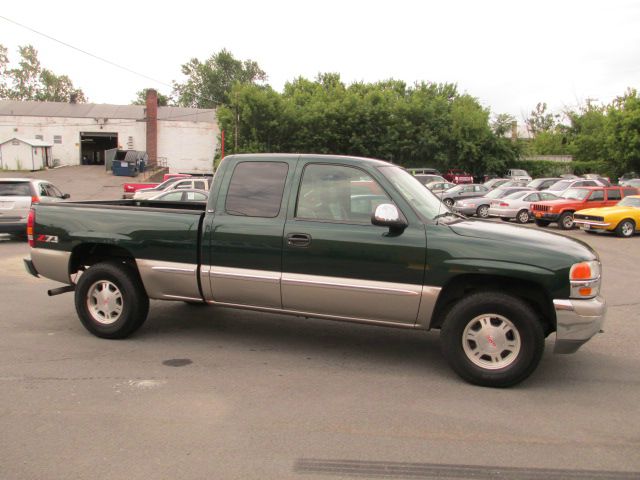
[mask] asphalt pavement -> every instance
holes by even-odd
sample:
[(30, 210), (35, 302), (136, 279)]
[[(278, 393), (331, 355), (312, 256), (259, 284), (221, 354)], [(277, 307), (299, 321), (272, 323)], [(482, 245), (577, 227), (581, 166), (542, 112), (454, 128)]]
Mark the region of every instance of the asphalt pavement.
[[(640, 478), (640, 272), (637, 266), (640, 236), (629, 239), (573, 231), (565, 234), (590, 243), (601, 255), (604, 273), (603, 293), (610, 305), (604, 330), (573, 355), (552, 355), (552, 336), (538, 370), (525, 383), (510, 389), (487, 389), (466, 384), (451, 371), (440, 354), (438, 332), (414, 332), (152, 300), (148, 322), (131, 338), (118, 341), (100, 340), (87, 332), (76, 317), (72, 293), (49, 298), (45, 291), (60, 284), (27, 275), (20, 260), (29, 254), (27, 245), (0, 235), (0, 433), (0, 479), (273, 479), (386, 478), (596, 479)], [(77, 188), (76, 197), (104, 198), (105, 193), (93, 192), (70, 181), (67, 189)]]

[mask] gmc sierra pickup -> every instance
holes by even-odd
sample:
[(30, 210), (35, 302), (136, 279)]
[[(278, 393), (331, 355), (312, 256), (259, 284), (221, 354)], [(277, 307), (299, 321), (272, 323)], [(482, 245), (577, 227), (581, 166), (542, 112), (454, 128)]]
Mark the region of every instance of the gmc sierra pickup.
[(584, 243), (561, 236), (521, 227), (469, 219), (453, 212), (402, 168), (378, 160), (339, 156), (266, 154), (227, 156), (216, 173), (207, 204), (171, 204), (142, 200), (71, 202), (34, 205), (28, 223), (30, 258), (24, 260), (27, 271), (67, 284), (49, 293), (75, 292), (75, 308), (85, 328), (102, 338), (124, 338), (138, 329), (147, 317), (150, 299), (175, 300), (383, 326), (424, 330), (439, 329), (443, 354), (454, 370), (463, 378), (475, 384), (498, 387), (512, 386), (532, 374), (542, 355), (546, 337), (555, 332), (555, 353), (572, 353), (600, 330), (605, 314), (605, 301), (600, 297), (601, 267), (597, 254)]

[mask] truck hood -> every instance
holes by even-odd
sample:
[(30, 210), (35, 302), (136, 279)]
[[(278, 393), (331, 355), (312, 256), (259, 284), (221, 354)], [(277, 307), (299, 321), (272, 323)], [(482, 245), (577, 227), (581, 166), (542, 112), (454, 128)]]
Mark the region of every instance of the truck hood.
[(507, 261), (512, 261), (514, 254), (520, 256), (521, 262), (553, 270), (576, 262), (597, 259), (597, 254), (588, 244), (562, 235), (522, 226), (511, 225), (483, 220), (470, 219), (449, 225), (451, 230), (458, 235), (465, 237), (471, 237), (484, 240), (484, 248), (483, 257), (499, 260), (503, 258)]

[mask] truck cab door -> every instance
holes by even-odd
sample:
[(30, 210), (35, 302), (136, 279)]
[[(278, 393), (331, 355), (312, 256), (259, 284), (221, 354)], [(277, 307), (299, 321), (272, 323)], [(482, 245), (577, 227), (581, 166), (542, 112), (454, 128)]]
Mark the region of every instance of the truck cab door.
[(276, 157), (267, 161), (229, 157), (227, 162), (225, 174), (215, 207), (215, 213), (208, 215), (208, 233), (210, 240), (207, 252), (203, 255), (202, 278), (209, 278), (209, 292), (203, 287), (206, 298), (217, 303), (277, 309), (282, 308), (280, 287), (282, 256), (282, 240), (286, 214), (286, 200), (288, 196), (290, 178), (293, 174), (295, 163), (294, 157), (286, 157), (281, 161)]
[(426, 253), (426, 235), (424, 225), (417, 222), (410, 223), (404, 231), (393, 234), (385, 227), (376, 226), (371, 223), (371, 216), (376, 206), (385, 203), (394, 203), (379, 183), (363, 170), (354, 166), (327, 163), (321, 160), (301, 159), (294, 184), (299, 186), (292, 199), (284, 232), (282, 288), (283, 309), (323, 317), (386, 324), (415, 325), (420, 304)]

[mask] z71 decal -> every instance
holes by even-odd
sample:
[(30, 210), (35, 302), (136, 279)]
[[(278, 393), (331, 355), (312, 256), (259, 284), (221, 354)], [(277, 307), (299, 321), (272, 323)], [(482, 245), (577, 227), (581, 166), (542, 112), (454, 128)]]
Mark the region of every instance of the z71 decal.
[(36, 241), (40, 242), (51, 243), (58, 243), (58, 236), (48, 235), (38, 235), (36, 239)]

